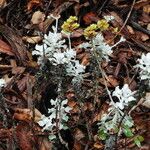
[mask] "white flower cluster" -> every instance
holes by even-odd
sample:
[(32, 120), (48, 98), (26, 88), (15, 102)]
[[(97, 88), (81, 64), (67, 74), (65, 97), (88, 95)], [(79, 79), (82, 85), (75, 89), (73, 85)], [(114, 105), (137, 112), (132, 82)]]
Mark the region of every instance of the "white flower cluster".
[(137, 100), (132, 96), (136, 93), (134, 92), (132, 92), (129, 88), (128, 84), (126, 84), (121, 88), (123, 89), (119, 89), (119, 86), (116, 87), (115, 90), (112, 95), (113, 96), (117, 97), (119, 101), (115, 103), (111, 102), (110, 105), (115, 106), (113, 107), (118, 108), (122, 110), (123, 110), (125, 106), (128, 106), (128, 103), (132, 101), (133, 101)]
[(108, 22), (114, 20), (115, 18), (116, 17), (112, 16), (106, 15), (108, 16), (104, 16), (104, 19)]
[(48, 35), (44, 35), (43, 45), (37, 45), (36, 44), (35, 49), (32, 53), (32, 55), (38, 55), (38, 64), (40, 65), (44, 64), (43, 63), (44, 58), (48, 59), (52, 64), (56, 66), (57, 65), (65, 65), (66, 71), (68, 76), (78, 77), (79, 76), (84, 72), (85, 68), (86, 67), (81, 64), (80, 64), (78, 60), (76, 60), (76, 52), (74, 49), (66, 47), (68, 46), (66, 45), (65, 44), (65, 40), (62, 40), (62, 36), (61, 33), (57, 33), (57, 28), (56, 30), (57, 24), (56, 27), (53, 27), (53, 32), (49, 32), (49, 34)]
[(139, 64), (135, 65), (137, 66), (134, 66), (140, 68), (140, 76), (141, 80), (145, 80), (148, 79), (149, 81), (150, 77), (150, 53), (145, 54), (147, 55), (143, 54), (142, 53), (141, 59), (138, 59)]
[(125, 41), (125, 40), (122, 36), (120, 39), (117, 43), (112, 46), (109, 46), (104, 40), (104, 38), (102, 34), (100, 33), (98, 34), (97, 34), (95, 38), (93, 38), (92, 42), (90, 41), (91, 42), (82, 43), (79, 47), (79, 48), (83, 48), (85, 49), (90, 48), (92, 52), (93, 50), (93, 46), (94, 46), (97, 52), (101, 54), (100, 55), (101, 58), (107, 60), (105, 61), (109, 61), (109, 57), (112, 53), (112, 51), (113, 53), (112, 48), (116, 46), (120, 43)]
[[(107, 131), (111, 131), (112, 129), (115, 130), (117, 129), (121, 120), (124, 115), (124, 114), (123, 110), (125, 106), (128, 106), (128, 103), (132, 101), (133, 101), (137, 100), (132, 96), (136, 93), (134, 92), (132, 92), (129, 88), (127, 84), (125, 84), (122, 89), (119, 89), (118, 85), (117, 88), (116, 86), (114, 93), (113, 91), (112, 96), (116, 96), (117, 97), (119, 101), (117, 102), (112, 101), (110, 104), (110, 108), (108, 110), (108, 114), (104, 114), (102, 118), (100, 123), (98, 124), (100, 125), (99, 128), (104, 129), (107, 133)], [(122, 119), (122, 124), (128, 126), (128, 127), (132, 127), (133, 125), (133, 121), (131, 117), (127, 115), (126, 114), (123, 120)]]
[(51, 130), (57, 127), (60, 129), (58, 130), (65, 129), (63, 130), (67, 129), (67, 126), (65, 124), (68, 120), (69, 118), (67, 114), (69, 113), (72, 108), (68, 106), (66, 106), (68, 101), (67, 99), (62, 101), (61, 100), (57, 98), (56, 100), (51, 99), (50, 102), (53, 107), (50, 109), (48, 109), (48, 113), (51, 114), (47, 117), (44, 115), (42, 115), (41, 119), (38, 123), (42, 128), (43, 126), (43, 132), (44, 130), (48, 130), (53, 131)]

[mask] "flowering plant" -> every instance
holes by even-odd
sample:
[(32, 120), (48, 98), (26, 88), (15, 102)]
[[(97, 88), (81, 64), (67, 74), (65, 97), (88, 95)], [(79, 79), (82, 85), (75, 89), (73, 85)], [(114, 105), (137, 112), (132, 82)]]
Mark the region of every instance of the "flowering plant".
[(99, 134), (100, 138), (105, 139), (106, 139), (106, 135), (109, 133), (107, 132), (120, 133), (123, 131), (126, 135), (126, 130), (129, 130), (133, 125), (133, 121), (131, 117), (124, 113), (124, 108), (129, 105), (129, 102), (137, 100), (132, 96), (136, 93), (130, 90), (127, 84), (126, 84), (121, 88), (123, 89), (119, 89), (118, 85), (113, 92), (112, 95), (113, 96), (117, 97), (118, 101), (119, 102), (115, 102), (112, 100), (109, 105), (110, 105), (110, 108), (108, 110), (108, 114), (104, 114), (102, 118), (101, 117), (101, 122), (99, 124)]
[(50, 102), (52, 106), (52, 108), (48, 109), (49, 116), (47, 117), (44, 115), (42, 115), (41, 119), (42, 120), (38, 121), (38, 123), (42, 128), (43, 126), (43, 132), (44, 130), (48, 130), (52, 131), (52, 129), (57, 128), (60, 130), (63, 129), (67, 129), (67, 125), (66, 127), (65, 122), (67, 122), (69, 118), (67, 114), (69, 113), (72, 108), (71, 108), (68, 106), (66, 106), (68, 101), (67, 99), (63, 100), (61, 100), (57, 98), (56, 99), (56, 100), (51, 99)]

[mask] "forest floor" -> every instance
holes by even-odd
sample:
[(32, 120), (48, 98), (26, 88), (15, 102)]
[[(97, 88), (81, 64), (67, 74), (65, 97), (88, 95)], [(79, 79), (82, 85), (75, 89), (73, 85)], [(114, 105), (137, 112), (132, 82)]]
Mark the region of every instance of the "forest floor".
[[(115, 149), (122, 150), (150, 150), (150, 90), (149, 86), (150, 72), (150, 5), (149, 0), (0, 0), (0, 150), (81, 150), (111, 150)], [(63, 59), (59, 60), (53, 57), (57, 49), (63, 54), (68, 51), (64, 48), (68, 44), (68, 40), (72, 41), (69, 46), (71, 58), (67, 63)], [(73, 62), (76, 64), (79, 70), (75, 70), (78, 75), (67, 75), (64, 68)], [(119, 95), (115, 94), (116, 91), (130, 93), (123, 102), (119, 99)], [(113, 48), (109, 51), (105, 50), (105, 55), (93, 49), (102, 46), (103, 43), (104, 47)], [(97, 34), (101, 34), (102, 44), (97, 43), (92, 47), (93, 42)], [(57, 33), (53, 35), (52, 26), (55, 26), (62, 39), (60, 40)], [(64, 44), (59, 43), (61, 48), (54, 44), (56, 37)], [(78, 23), (66, 21), (71, 16), (77, 16), (73, 18)], [(109, 23), (105, 20), (106, 16), (113, 16)], [(55, 52), (51, 59), (49, 54), (53, 48)], [(87, 41), (89, 46), (78, 47)], [(122, 37), (126, 40), (115, 45)], [(103, 122), (103, 118), (106, 113), (109, 117)], [(134, 101), (129, 104), (125, 101), (130, 101), (129, 96)], [(135, 67), (139, 62), (144, 66)], [(46, 42), (46, 40), (52, 41), (49, 46)], [(48, 46), (43, 51), (44, 43)], [(67, 30), (69, 34), (60, 31), (63, 30)], [(98, 58), (104, 56), (105, 60), (100, 59)], [(147, 75), (143, 81), (142, 76)], [(148, 69), (142, 72), (142, 68)], [(48, 35), (51, 30), (52, 36)], [(70, 28), (74, 25), (72, 32)], [(36, 53), (35, 49), (41, 51)], [(77, 83), (72, 84), (75, 79)], [(126, 94), (122, 93), (121, 98)], [(143, 55), (143, 60), (139, 58)], [(90, 26), (93, 23), (95, 27)], [(39, 49), (38, 45), (42, 45)], [(128, 123), (126, 125), (125, 118)], [(65, 38), (65, 43), (62, 42)], [(42, 121), (42, 117), (45, 117)]]

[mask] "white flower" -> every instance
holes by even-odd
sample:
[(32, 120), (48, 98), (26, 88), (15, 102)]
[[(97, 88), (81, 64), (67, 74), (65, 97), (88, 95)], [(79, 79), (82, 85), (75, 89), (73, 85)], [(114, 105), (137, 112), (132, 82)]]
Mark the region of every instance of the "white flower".
[(84, 42), (77, 47), (81, 48), (85, 48), (83, 49), (91, 48), (91, 44), (88, 42)]
[(64, 45), (65, 41), (66, 40), (62, 40), (62, 36), (61, 33), (49, 32), (49, 33), (47, 36), (45, 33), (43, 42), (48, 45), (48, 46), (52, 48), (53, 51), (55, 51), (55, 49), (64, 48), (66, 48), (66, 45)]
[(72, 79), (72, 84), (80, 84), (83, 80), (83, 75), (81, 74), (78, 75), (73, 77), (75, 78)]
[(150, 79), (150, 53), (145, 54), (147, 55), (143, 54), (142, 53), (141, 59), (138, 59), (139, 64), (138, 64), (134, 67), (139, 67), (140, 69), (140, 76), (141, 80)]
[(0, 88), (4, 87), (6, 85), (6, 81), (4, 79), (0, 79)]
[(125, 106), (128, 106), (128, 103), (132, 101), (137, 100), (132, 96), (136, 93), (134, 92), (132, 92), (129, 88), (127, 84), (125, 84), (122, 89), (119, 89), (119, 86), (116, 87), (114, 92), (113, 92), (112, 96), (116, 96), (118, 98), (119, 102), (114, 103), (116, 104), (110, 103), (110, 105), (114, 105), (114, 107), (118, 108), (122, 110), (123, 110)]
[(109, 61), (109, 57), (107, 56), (110, 56), (112, 53), (113, 52), (111, 48), (108, 44), (104, 43), (102, 43), (102, 44), (96, 47), (96, 48), (101, 54), (106, 61)]
[(104, 19), (108, 22), (112, 20), (114, 20), (115, 17), (113, 16), (104, 16)]
[[(40, 45), (37, 44), (35, 47), (35, 49), (36, 50), (32, 51), (32, 55), (36, 55), (43, 56), (44, 55), (44, 51), (47, 49), (47, 45), (46, 44)], [(46, 52), (45, 51), (45, 53), (46, 53)]]
[(67, 66), (66, 70), (68, 75), (71, 76), (77, 76), (85, 71), (85, 66), (84, 66), (81, 64), (80, 64), (78, 60), (73, 60), (75, 61), (70, 62)]
[(102, 34), (100, 33), (98, 34), (97, 34), (93, 41), (93, 44), (96, 46), (100, 46), (103, 42), (104, 44), (104, 38)]
[(53, 64), (55, 65), (64, 64), (66, 61), (64, 53), (60, 53), (62, 52), (58, 53), (54, 53), (53, 55), (53, 58), (51, 58), (48, 60), (55, 62)]
[(55, 126), (56, 128), (56, 123), (55, 119), (57, 119), (57, 121), (59, 120), (58, 124), (59, 126), (60, 131), (62, 129), (67, 129), (67, 128), (63, 123), (68, 121), (69, 117), (67, 115), (70, 111), (71, 109), (72, 111), (72, 108), (68, 106), (66, 106), (68, 101), (67, 99), (63, 100), (61, 100), (57, 98), (56, 99), (56, 100), (51, 99), (50, 102), (52, 106), (52, 108), (48, 109), (48, 113), (51, 114), (47, 117), (44, 115), (43, 114), (40, 121), (38, 121), (38, 123), (42, 128), (43, 126), (43, 131), (46, 130), (52, 130)]
[(39, 120), (38, 123), (42, 128), (43, 126), (43, 131), (46, 130), (52, 130), (53, 126), (54, 126), (52, 122), (52, 118), (48, 117), (47, 117), (44, 115), (42, 115), (41, 118), (40, 122)]
[(71, 59), (76, 57), (76, 51), (72, 49), (67, 49), (64, 53), (66, 58), (70, 61)]

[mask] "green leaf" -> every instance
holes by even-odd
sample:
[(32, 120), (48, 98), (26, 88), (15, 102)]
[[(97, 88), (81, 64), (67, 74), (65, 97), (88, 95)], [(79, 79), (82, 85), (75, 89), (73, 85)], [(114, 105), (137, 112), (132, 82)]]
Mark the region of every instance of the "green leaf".
[(145, 139), (141, 136), (139, 135), (134, 138), (134, 143), (139, 147), (141, 147), (141, 142), (145, 141), (143, 140)]
[(131, 130), (131, 129), (126, 127), (126, 129), (125, 127), (123, 131), (126, 137), (132, 137), (133, 135), (132, 131)]
[(100, 132), (98, 134), (100, 139), (102, 140), (106, 140), (107, 136), (107, 133), (102, 129), (98, 131)]

